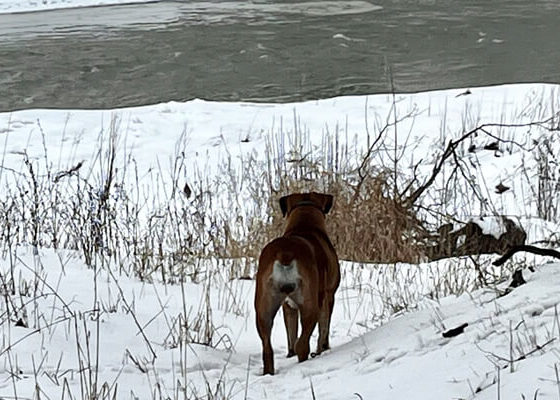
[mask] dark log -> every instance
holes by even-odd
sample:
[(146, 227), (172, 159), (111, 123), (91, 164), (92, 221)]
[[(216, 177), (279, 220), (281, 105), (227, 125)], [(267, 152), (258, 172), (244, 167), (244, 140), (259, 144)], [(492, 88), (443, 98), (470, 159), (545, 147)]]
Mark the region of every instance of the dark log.
[(544, 256), (548, 256), (560, 259), (560, 252), (550, 249), (545, 249), (529, 245), (518, 245), (512, 247), (500, 258), (493, 262), (493, 265), (498, 266), (502, 265), (510, 258), (516, 253), (522, 251)]
[(454, 328), (442, 333), (442, 335), (444, 338), (448, 338), (452, 337), (457, 336), (463, 333), (465, 328), (468, 326), (468, 323), (465, 323), (461, 325), (455, 328)]

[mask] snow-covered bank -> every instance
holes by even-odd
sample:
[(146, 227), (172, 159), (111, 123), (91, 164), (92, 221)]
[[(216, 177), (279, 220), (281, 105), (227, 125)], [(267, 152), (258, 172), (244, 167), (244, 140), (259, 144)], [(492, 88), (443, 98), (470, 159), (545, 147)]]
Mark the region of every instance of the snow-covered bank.
[[(546, 132), (547, 127), (539, 126), (506, 127), (501, 125), (537, 123), (553, 116), (560, 110), (560, 86), (548, 84), (519, 84), (470, 89), (470, 94), (463, 94), (465, 90), (446, 90), (414, 94), (351, 96), (289, 104), (224, 103), (195, 100), (183, 103), (172, 102), (150, 106), (101, 111), (67, 110), (29, 110), (0, 114), (0, 134), (6, 134), (0, 139), (7, 146), (2, 165), (18, 171), (22, 169), (24, 151), (30, 159), (39, 161), (48, 158), (56, 169), (66, 169), (83, 160), (85, 168), (91, 168), (98, 154), (99, 146), (111, 131), (118, 135), (119, 153), (123, 159), (133, 157), (141, 177), (152, 168), (168, 169), (178, 155), (178, 146), (185, 149), (180, 155), (189, 164), (199, 166), (189, 170), (187, 179), (195, 179), (195, 172), (203, 168), (206, 178), (215, 174), (220, 161), (229, 160), (237, 167), (249, 154), (262, 161), (266, 145), (279, 137), (285, 138), (285, 157), (297, 146), (321, 146), (326, 137), (337, 137), (357, 158), (367, 150), (367, 144), (386, 126), (390, 129), (384, 138), (386, 146), (394, 146), (395, 133), (398, 147), (403, 153), (400, 163), (404, 172), (420, 161), (419, 177), (430, 175), (435, 159), (441, 155), (447, 142), (483, 124), (495, 124), (484, 129), (490, 135), (476, 134), (459, 148), (466, 168), (484, 184), (484, 194), (502, 215), (535, 216), (535, 208), (526, 202), (533, 178), (522, 174), (522, 168), (536, 164), (536, 154), (531, 150)], [(479, 204), (472, 203), (470, 215), (486, 214)], [(494, 188), (501, 183), (512, 189), (502, 194), (496, 193)], [(494, 137), (502, 140), (498, 150), (485, 149), (494, 141)], [(556, 135), (548, 135), (553, 149), (560, 145)], [(380, 165), (387, 165), (382, 153), (375, 156)], [(443, 190), (444, 180), (435, 181), (436, 190)], [(396, 116), (398, 123), (396, 129), (390, 125)]]
[(69, 8), (86, 7), (111, 5), (144, 3), (158, 1), (156, 0), (0, 0), (0, 13), (29, 12), (51, 10), (63, 8)]
[[(4, 305), (0, 328), (4, 339), (0, 351), (0, 398), (65, 398), (64, 393), (83, 398), (96, 390), (112, 398), (152, 399), (157, 398), (203, 398), (212, 392), (222, 399), (266, 399), (311, 398), (311, 384), (317, 399), (336, 400), (361, 398), (432, 399), (496, 399), (499, 390), (502, 398), (532, 398), (537, 391), (540, 398), (556, 398), (558, 387), (555, 375), (560, 348), (557, 306), (560, 302), (560, 264), (540, 264), (535, 272), (523, 271), (528, 283), (503, 296), (501, 291), (507, 284), (437, 301), (429, 298), (429, 286), (416, 279), (409, 280), (407, 290), (425, 294), (417, 310), (394, 318), (378, 327), (372, 307), (379, 299), (376, 285), (356, 285), (356, 277), (362, 273), (366, 279), (377, 266), (343, 264), (343, 282), (338, 292), (332, 328), (332, 350), (304, 363), (285, 358), (286, 348), (282, 318), (278, 313), (273, 334), (277, 375), (262, 376), (260, 344), (254, 325), (254, 281), (239, 280), (179, 285), (166, 285), (142, 282), (99, 269), (96, 278), (72, 253), (41, 250), (35, 258), (30, 249), (19, 249), (14, 260), (0, 258), (2, 276), (16, 276), (17, 295), (2, 295), (13, 302), (7, 314)], [(458, 259), (416, 267), (415, 276), (433, 277), (438, 269), (443, 271)], [(213, 348), (193, 343), (185, 346), (185, 335), (193, 335), (186, 341), (204, 341), (206, 329), (214, 329)], [(452, 338), (442, 338), (442, 332), (466, 324), (464, 333)], [(225, 264), (218, 262), (212, 267), (218, 275)], [(185, 318), (190, 331), (183, 331)], [(206, 298), (212, 308), (206, 310)]]
[[(284, 357), (285, 340), (280, 313), (273, 331), (277, 375), (263, 377), (253, 309), (254, 281), (246, 279), (254, 269), (254, 259), (235, 261), (211, 257), (201, 258), (187, 246), (185, 254), (171, 253), (173, 275), (158, 266), (164, 251), (182, 241), (161, 242), (161, 226), (193, 216), (164, 208), (143, 225), (133, 218), (155, 199), (168, 200), (184, 181), (219, 179), (221, 161), (234, 172), (250, 159), (264, 161), (271, 142), (276, 148), (273, 158), (322, 153), (327, 162), (334, 157), (327, 143), (344, 143), (349, 162), (358, 162), (381, 131), (382, 143), (372, 154), (371, 163), (393, 168), (393, 155), (399, 152), (398, 173), (423, 181), (432, 171), (447, 144), (477, 127), (485, 126), (456, 149), (456, 157), (421, 200), (454, 219), (484, 214), (504, 214), (521, 220), (532, 242), (559, 230), (557, 213), (547, 225), (537, 214), (559, 206), (556, 169), (546, 169), (558, 165), (560, 86), (536, 84), (440, 91), (415, 94), (346, 97), (283, 105), (195, 101), (107, 111), (59, 110), (30, 110), (0, 114), (0, 180), (3, 226), (0, 250), (0, 328), (4, 337), (0, 349), (0, 397), (15, 398), (261, 399), (310, 398), (325, 399), (437, 399), (556, 398), (559, 341), (560, 264), (524, 262), (523, 256), (516, 257), (516, 264), (491, 271), (488, 257), (444, 260), (423, 265), (382, 265), (342, 263), (343, 281), (338, 292), (332, 326), (332, 350), (303, 364)], [(153, 232), (144, 243), (124, 235), (106, 243), (100, 232), (99, 206), (109, 194), (117, 199), (103, 216), (121, 223), (113, 228), (117, 233), (129, 226)], [(503, 296), (512, 269), (534, 265), (537, 271), (523, 270), (528, 283)], [(117, 150), (116, 170), (135, 170), (124, 184), (110, 181), (111, 147)], [(32, 247), (34, 228), (62, 250)], [(72, 242), (57, 239), (65, 227), (84, 233)], [(497, 235), (501, 231), (493, 219), (485, 219), (484, 232)], [(181, 169), (180, 182), (171, 176), (177, 159), (193, 168)], [(146, 202), (127, 203), (127, 183), (139, 199), (146, 193)], [(445, 339), (442, 332), (467, 324), (463, 334)], [(241, 225), (248, 223), (232, 210), (232, 204), (219, 205)], [(201, 232), (209, 225), (195, 221), (195, 235), (213, 235), (215, 231)], [(97, 245), (88, 269), (80, 257)], [(247, 274), (232, 274), (234, 261), (247, 266)], [(189, 198), (184, 203), (198, 213), (204, 205)], [(451, 182), (447, 177), (460, 165), (463, 175)], [(480, 290), (478, 269), (482, 267), (486, 286)], [(498, 194), (496, 187), (501, 183), (510, 188)], [(213, 192), (210, 201), (224, 194)], [(481, 198), (472, 197), (473, 186)], [(239, 207), (251, 207), (238, 199)]]

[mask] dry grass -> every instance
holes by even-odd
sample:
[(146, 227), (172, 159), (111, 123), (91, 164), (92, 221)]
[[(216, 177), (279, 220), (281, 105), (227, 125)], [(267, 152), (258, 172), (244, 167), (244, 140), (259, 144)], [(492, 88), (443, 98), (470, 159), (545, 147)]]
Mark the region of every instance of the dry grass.
[[(324, 188), (316, 181), (303, 182), (294, 180), (286, 180), (283, 194), (307, 191), (322, 191), (332, 194), (335, 199), (334, 206), (326, 218), (330, 236), (341, 259), (362, 262), (390, 263), (399, 262), (417, 262), (422, 255), (422, 249), (417, 239), (424, 228), (411, 209), (406, 209), (397, 201), (388, 196), (389, 187), (382, 173), (365, 179), (359, 188), (339, 176), (330, 176), (328, 187)], [(265, 220), (256, 220), (254, 225), (249, 228), (248, 240), (238, 241), (230, 239), (223, 255), (229, 257), (243, 256), (257, 257), (264, 244), (282, 233), (285, 222), (280, 211), (277, 201), (280, 195), (268, 197), (267, 206), (269, 218)]]
[[(374, 141), (366, 150), (353, 144), (358, 141), (349, 139), (347, 132), (337, 131), (324, 134), (319, 145), (312, 145), (310, 133), (299, 127), (290, 132), (276, 132), (269, 136), (264, 150), (265, 160), (245, 159), (240, 173), (236, 174), (226, 167), (230, 163), (224, 163), (222, 173), (228, 176), (228, 187), (220, 188), (226, 191), (234, 187), (239, 189), (237, 196), (247, 199), (243, 216), (244, 229), (241, 236), (232, 226), (224, 226), (223, 235), (226, 239), (218, 254), (223, 257), (257, 257), (263, 246), (272, 239), (282, 234), (284, 223), (278, 204), (279, 198), (290, 193), (314, 191), (332, 194), (335, 200), (333, 207), (327, 218), (328, 229), (340, 258), (353, 261), (389, 263), (396, 262), (416, 262), (422, 257), (421, 238), (426, 237), (424, 225), (415, 214), (414, 206), (406, 205), (396, 189), (397, 183), (405, 187), (409, 184), (407, 173), (402, 174), (402, 182), (396, 182), (395, 168), (399, 168), (398, 162), (388, 167), (376, 165), (373, 160), (381, 154), (391, 151), (383, 141)], [(387, 134), (388, 125), (379, 128), (379, 139)]]
[[(375, 129), (375, 139), (368, 139), (366, 148), (359, 147), (357, 138), (351, 139), (346, 131), (324, 132), (319, 145), (311, 140), (311, 133), (300, 127), (294, 116), (294, 129), (287, 131), (269, 132), (260, 158), (253, 154), (224, 160), (211, 179), (202, 166), (194, 168), (185, 157), (187, 144), (185, 134), (180, 137), (169, 170), (155, 169), (140, 181), (133, 158), (120, 156), (120, 125), (115, 121), (108, 132), (101, 132), (94, 162), (88, 167), (71, 164), (61, 171), (54, 170), (47, 155), (32, 161), (24, 154), (22, 171), (2, 170), (16, 185), (5, 185), (0, 200), (0, 252), (9, 253), (14, 246), (25, 243), (37, 246), (78, 250), (88, 265), (95, 266), (99, 257), (108, 257), (120, 267), (120, 272), (146, 280), (155, 279), (175, 283), (185, 279), (196, 281), (205, 273), (198, 268), (197, 259), (217, 257), (241, 260), (229, 270), (229, 278), (253, 276), (255, 259), (266, 242), (282, 234), (284, 224), (278, 205), (279, 197), (293, 192), (314, 191), (330, 193), (336, 198), (327, 222), (331, 236), (341, 258), (352, 261), (386, 263), (404, 262), (417, 263), (423, 256), (423, 247), (431, 227), (426, 227), (427, 212), (408, 201), (406, 194), (417, 190), (416, 167), (401, 166), (395, 154), (396, 143), (389, 133), (405, 116), (392, 124), (379, 125)], [(557, 160), (552, 151), (543, 151), (538, 165), (549, 169), (539, 172), (541, 187), (534, 190), (534, 196), (543, 207), (551, 211), (547, 218), (556, 219), (558, 178), (549, 165)], [(454, 196), (455, 212), (461, 214), (460, 207), (469, 208), (469, 201), (463, 194), (472, 190), (472, 183), (454, 170), (451, 193), (430, 192), (433, 205), (430, 211), (442, 216), (449, 196)], [(393, 162), (380, 165), (379, 160), (389, 158)], [(399, 148), (401, 155), (407, 149)], [(141, 187), (150, 187), (147, 193)]]
[[(0, 295), (5, 326), (20, 324), (46, 331), (51, 325), (43, 323), (34, 301), (23, 307), (28, 300), (56, 293), (55, 288), (44, 288), (43, 268), (39, 268), (31, 281), (23, 282), (16, 272), (17, 248), (22, 245), (71, 250), (82, 257), (91, 269), (107, 271), (117, 286), (120, 275), (130, 275), (145, 281), (155, 280), (182, 284), (183, 312), (167, 316), (169, 328), (166, 346), (180, 348), (181, 378), (174, 389), (176, 398), (211, 398), (228, 398), (232, 389), (220, 380), (202, 390), (189, 386), (187, 375), (186, 347), (193, 343), (230, 348), (230, 342), (218, 333), (213, 320), (209, 297), (216, 284), (222, 288), (235, 277), (252, 277), (256, 258), (265, 243), (282, 232), (284, 223), (276, 201), (285, 194), (311, 190), (331, 193), (336, 199), (327, 223), (341, 259), (364, 262), (395, 263), (382, 266), (355, 264), (342, 272), (354, 278), (349, 288), (357, 291), (360, 298), (373, 297), (369, 304), (381, 303), (381, 308), (371, 310), (371, 326), (397, 312), (413, 309), (426, 296), (433, 299), (470, 290), (480, 286), (478, 270), (498, 282), (510, 274), (507, 268), (494, 270), (489, 266), (472, 266), (468, 259), (446, 265), (446, 269), (435, 263), (427, 273), (416, 265), (406, 267), (396, 262), (416, 263), (422, 255), (422, 242), (427, 229), (418, 208), (403, 201), (402, 188), (408, 188), (414, 173), (395, 162), (387, 165), (376, 164), (371, 160), (384, 158), (383, 152), (394, 151), (388, 144), (360, 149), (353, 145), (345, 131), (325, 132), (320, 146), (312, 145), (310, 134), (296, 125), (292, 132), (272, 132), (260, 157), (247, 156), (234, 168), (238, 160), (225, 160), (214, 180), (205, 175), (203, 167), (194, 176), (187, 173), (188, 163), (184, 156), (187, 141), (181, 136), (170, 171), (154, 170), (141, 183), (132, 159), (123, 162), (119, 154), (119, 130), (116, 122), (109, 132), (100, 134), (98, 155), (89, 170), (75, 163), (60, 171), (54, 170), (46, 153), (42, 159), (30, 160), (24, 154), (21, 172), (0, 168), (0, 172), (17, 184), (4, 186), (0, 195), (0, 254), (9, 260), (8, 269), (0, 281)], [(71, 326), (79, 355), (81, 395), (72, 398), (114, 398), (115, 387), (97, 380), (99, 327), (100, 316), (118, 309), (118, 303), (136, 320), (130, 301), (119, 288), (115, 302), (105, 309), (95, 302), (95, 324), (80, 325), (80, 314), (64, 304), (65, 319)], [(531, 193), (548, 213), (542, 218), (558, 219), (558, 176), (551, 167), (558, 159), (548, 148), (536, 155), (540, 163), (538, 187)], [(458, 189), (463, 175), (455, 174), (453, 184), (445, 195), (458, 199), (453, 205), (469, 207), (463, 195), (470, 187), (468, 182)], [(242, 316), (243, 310), (235, 287), (218, 295), (231, 313)], [(196, 307), (187, 304), (184, 285), (188, 281), (202, 284), (203, 289)], [(152, 366), (129, 353), (130, 361), (145, 374)], [(435, 197), (434, 208), (436, 212), (447, 202)], [(12, 361), (12, 342), (3, 360)], [(148, 194), (139, 190), (147, 181), (150, 188)], [(18, 368), (9, 364), (14, 382)], [(58, 322), (51, 316), (47, 323)]]

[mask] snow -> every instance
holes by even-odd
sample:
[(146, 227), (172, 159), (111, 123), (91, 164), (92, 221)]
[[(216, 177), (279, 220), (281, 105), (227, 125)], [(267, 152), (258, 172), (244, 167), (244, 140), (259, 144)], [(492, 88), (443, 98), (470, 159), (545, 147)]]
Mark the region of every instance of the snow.
[[(209, 390), (217, 395), (213, 398), (256, 399), (312, 398), (312, 389), (317, 399), (470, 399), (557, 398), (557, 378), (560, 326), (556, 305), (560, 302), (560, 264), (541, 258), (519, 258), (508, 268), (534, 266), (522, 270), (527, 283), (504, 295), (511, 270), (495, 270), (496, 282), (482, 289), (471, 290), (478, 276), (467, 259), (451, 259), (420, 265), (383, 265), (342, 263), (343, 280), (337, 294), (331, 332), (331, 350), (304, 363), (285, 358), (286, 346), (281, 314), (277, 314), (273, 336), (277, 375), (262, 377), (261, 350), (253, 318), (254, 281), (228, 278), (225, 273), (231, 260), (199, 260), (206, 272), (198, 281), (173, 285), (119, 275), (117, 264), (89, 270), (76, 252), (42, 248), (35, 250), (23, 244), (0, 256), (0, 327), (3, 339), (0, 349), (0, 398), (69, 398), (87, 398), (92, 388), (113, 398), (207, 398)], [(106, 143), (109, 132), (118, 132), (119, 159), (135, 158), (142, 186), (150, 169), (159, 168), (166, 177), (179, 150), (192, 166), (185, 177), (194, 181), (201, 168), (211, 178), (222, 160), (229, 160), (237, 167), (248, 154), (263, 160), (266, 143), (277, 134), (289, 142), (299, 137), (318, 147), (325, 136), (337, 134), (357, 154), (366, 150), (368, 138), (396, 114), (402, 120), (386, 139), (408, 144), (401, 163), (404, 175), (422, 158), (419, 179), (428, 176), (447, 142), (484, 123), (521, 124), (544, 120), (560, 109), (560, 85), (521, 84), (470, 89), (471, 95), (460, 89), (413, 94), (352, 96), (289, 104), (222, 103), (197, 100), (115, 110), (28, 110), (0, 114), (0, 141), (2, 145), (0, 187), (16, 184), (26, 155), (41, 169), (45, 162), (62, 171), (81, 161), (93, 170), (100, 144)], [(530, 192), (536, 176), (524, 176), (522, 171), (536, 172), (533, 143), (547, 137), (554, 149), (558, 144), (554, 135), (543, 126), (486, 127), (492, 134), (509, 141), (497, 151), (483, 150), (490, 138), (480, 134), (459, 151), (470, 173), (486, 185), (480, 189), (494, 207), (490, 210), (474, 201), (464, 206), (464, 220), (491, 212), (520, 218), (532, 242), (558, 230), (558, 224), (540, 221)], [(443, 179), (421, 200), (428, 205), (447, 188)], [(441, 333), (467, 323), (463, 334), (445, 339)], [(485, 214), (484, 232), (498, 234), (498, 229)], [(185, 317), (191, 322), (187, 347), (182, 339)], [(493, 187), (502, 182), (512, 189), (497, 195)], [(213, 329), (212, 346), (197, 344)], [(450, 215), (458, 208), (451, 198), (443, 207)], [(5, 284), (8, 275), (16, 280), (13, 292)], [(492, 256), (478, 260), (487, 268)], [(375, 162), (388, 162), (382, 152)], [(463, 295), (445, 296), (455, 291)]]
[(495, 217), (491, 216), (489, 216), (482, 218), (474, 218), (470, 221), (477, 224), (481, 228), (484, 235), (492, 235), (498, 240), (502, 234), (506, 233), (506, 227), (502, 222), (500, 218)]
[(30, 12), (50, 10), (64, 8), (69, 8), (86, 7), (108, 5), (131, 4), (152, 2), (155, 0), (0, 0), (0, 13)]
[[(171, 398), (184, 378), (202, 394), (207, 381), (214, 389), (220, 380), (232, 399), (274, 399), (310, 396), (311, 383), (318, 399), (355, 399), (357, 393), (364, 398), (388, 398), (443, 399), (456, 398), (496, 399), (499, 384), (503, 398), (532, 397), (537, 389), (543, 398), (554, 398), (557, 392), (554, 368), (557, 364), (559, 321), (556, 307), (560, 300), (560, 264), (541, 264), (535, 272), (523, 271), (528, 283), (504, 296), (499, 296), (507, 281), (495, 289), (486, 288), (458, 297), (443, 298), (438, 301), (424, 299), (417, 310), (396, 316), (380, 326), (366, 325), (372, 316), (365, 297), (353, 284), (356, 273), (350, 263), (342, 263), (344, 280), (338, 292), (331, 334), (331, 350), (304, 363), (285, 358), (286, 347), (281, 315), (277, 315), (273, 337), (277, 375), (262, 376), (259, 341), (254, 324), (253, 299), (255, 282), (235, 280), (210, 288), (213, 321), (224, 341), (213, 348), (195, 344), (183, 348), (176, 346), (177, 320), (183, 311), (182, 296), (186, 296), (187, 308), (196, 309), (205, 289), (200, 284), (170, 285), (143, 282), (98, 271), (96, 280), (94, 271), (86, 269), (75, 254), (44, 249), (35, 257), (32, 252), (20, 248), (14, 272), (21, 283), (39, 283), (26, 308), (30, 327), (17, 327), (5, 321), (0, 327), (5, 341), (0, 354), (4, 363), (0, 370), (0, 397), (33, 398), (36, 380), (43, 394), (60, 399), (64, 378), (73, 394), (80, 393), (79, 365), (88, 357), (98, 357), (95, 349), (99, 346), (98, 382), (109, 382), (119, 398), (150, 399), (155, 388)], [(468, 322), (463, 334), (450, 338), (441, 337), (443, 332)], [(445, 268), (444, 263), (414, 266), (418, 269)], [(10, 375), (9, 359), (18, 366), (16, 376)], [(47, 321), (47, 327), (33, 330), (36, 321)], [(9, 259), (0, 260), (4, 272), (9, 271)], [(91, 335), (90, 342), (86, 342), (87, 331)], [(376, 267), (364, 265), (366, 271)]]
[[(182, 103), (174, 102), (116, 110), (27, 110), (0, 114), (0, 133), (10, 133), (3, 138), (6, 148), (3, 165), (19, 171), (22, 167), (24, 150), (31, 160), (43, 160), (46, 149), (57, 156), (56, 168), (63, 169), (84, 160), (86, 168), (92, 168), (97, 155), (97, 144), (105, 140), (111, 131), (118, 131), (122, 158), (133, 156), (142, 174), (154, 168), (168, 169), (175, 159), (178, 146), (182, 149), (184, 158), (191, 167), (186, 178), (194, 181), (197, 171), (203, 170), (210, 176), (214, 175), (220, 162), (227, 160), (237, 166), (250, 155), (263, 161), (265, 145), (281, 137), (286, 138), (286, 152), (300, 141), (320, 147), (326, 137), (338, 135), (339, 141), (356, 154), (365, 153), (368, 141), (393, 119), (392, 107), (394, 103), (399, 121), (397, 132), (397, 146), (405, 151), (400, 163), (405, 170), (422, 160), (418, 175), (425, 178), (431, 174), (434, 164), (449, 140), (455, 139), (483, 124), (525, 124), (547, 119), (560, 109), (559, 86), (550, 84), (519, 84), (471, 89), (470, 95), (461, 95), (465, 89), (437, 91), (414, 94), (385, 95), (351, 96), (289, 104), (228, 103), (194, 100)], [(488, 126), (486, 131), (504, 141), (497, 152), (483, 149), (490, 140), (489, 136), (478, 134), (458, 148), (466, 172), (485, 185), (478, 187), (479, 195), (489, 200), (485, 203), (472, 194), (463, 215), (453, 216), (464, 221), (474, 216), (511, 215), (531, 218), (537, 215), (536, 204), (526, 200), (536, 184), (535, 177), (522, 174), (523, 169), (535, 171), (537, 161), (534, 143), (547, 137), (553, 147), (560, 145), (560, 141), (541, 126), (500, 127)], [(450, 174), (444, 169), (442, 176), (424, 202), (439, 201), (449, 187), (444, 178)], [(499, 195), (493, 188), (501, 182), (512, 189)], [(444, 206), (450, 214), (455, 214), (458, 205), (451, 200)], [(375, 161), (381, 166), (388, 163), (383, 154), (376, 154)], [(384, 139), (389, 147), (395, 139), (391, 129)], [(1, 174), (0, 181), (8, 178), (7, 174)], [(474, 151), (466, 150), (473, 145)]]
[[(507, 229), (503, 221), (501, 216), (490, 215), (482, 217), (479, 216), (467, 218), (466, 223), (457, 223), (453, 224), (452, 233), (457, 232), (463, 228), (464, 228), (465, 224), (471, 222), (477, 225), (481, 228), (483, 235), (490, 235), (499, 240), (503, 234), (507, 232)], [(462, 234), (459, 238), (459, 240), (464, 240), (464, 236)]]

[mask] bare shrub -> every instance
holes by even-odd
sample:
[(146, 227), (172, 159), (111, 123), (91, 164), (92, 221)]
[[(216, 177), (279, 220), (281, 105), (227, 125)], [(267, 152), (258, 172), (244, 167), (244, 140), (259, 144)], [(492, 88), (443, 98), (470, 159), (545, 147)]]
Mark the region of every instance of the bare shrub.
[[(365, 262), (416, 262), (423, 257), (428, 230), (426, 220), (447, 217), (446, 199), (434, 199), (428, 209), (420, 206), (429, 188), (448, 163), (453, 171), (448, 182), (464, 181), (465, 191), (474, 186), (459, 160), (461, 147), (477, 134), (492, 135), (488, 129), (543, 128), (544, 122), (512, 125), (494, 124), (481, 125), (442, 145), (441, 151), (425, 162), (429, 168), (418, 171), (418, 165), (405, 165), (401, 160), (409, 144), (397, 142), (396, 126), (413, 114), (400, 115), (376, 119), (372, 138), (368, 130), (365, 148), (358, 144), (363, 142), (338, 126), (334, 131), (324, 130), (320, 141), (311, 140), (312, 134), (301, 126), (296, 115), (291, 130), (284, 127), (266, 134), (263, 152), (240, 155), (238, 160), (230, 155), (211, 174), (202, 166), (192, 165), (185, 155), (187, 142), (185, 133), (179, 139), (168, 170), (159, 167), (139, 177), (134, 158), (129, 154), (121, 154), (119, 120), (112, 121), (109, 131), (101, 133), (90, 166), (74, 161), (63, 170), (54, 170), (48, 156), (32, 160), (23, 155), (23, 171), (1, 170), (16, 184), (6, 184), (0, 200), (0, 244), (4, 252), (18, 244), (78, 250), (88, 265), (97, 266), (99, 257), (107, 257), (119, 266), (119, 272), (136, 276), (143, 280), (157, 279), (177, 283), (184, 275), (195, 281), (203, 274), (195, 260), (212, 257), (241, 259), (229, 272), (228, 278), (253, 276), (254, 261), (264, 244), (282, 231), (283, 220), (276, 203), (281, 196), (292, 192), (311, 191), (327, 192), (335, 196), (335, 204), (328, 218), (330, 233), (342, 259)], [(555, 218), (557, 179), (554, 170), (554, 153), (543, 148), (541, 179), (539, 190), (543, 210), (548, 210), (548, 218)], [(469, 206), (468, 201), (454, 203), (455, 208)], [(446, 197), (455, 195), (447, 190)]]
[[(378, 175), (366, 178), (357, 192), (355, 185), (340, 176), (332, 176), (328, 185), (324, 187), (318, 182), (309, 181), (303, 183), (294, 179), (284, 181), (282, 193), (289, 193), (305, 191), (326, 191), (335, 197), (334, 206), (327, 218), (327, 225), (338, 254), (341, 259), (374, 262), (417, 262), (422, 253), (415, 239), (423, 229), (421, 223), (415, 217), (412, 210), (404, 208), (399, 202), (389, 197), (387, 181), (382, 173)], [(279, 235), (285, 222), (277, 204), (278, 196), (269, 196), (267, 207), (269, 215), (269, 222), (256, 220), (246, 248), (239, 242), (235, 243), (237, 253), (243, 252), (247, 255), (255, 257), (266, 242)]]
[(557, 136), (552, 136), (548, 137), (543, 137), (532, 153), (537, 165), (536, 178), (537, 183), (536, 188), (532, 188), (535, 192), (538, 217), (548, 221), (556, 221), (560, 215), (560, 196), (557, 194), (560, 193), (560, 161), (555, 150), (559, 146), (555, 143), (557, 140)]

